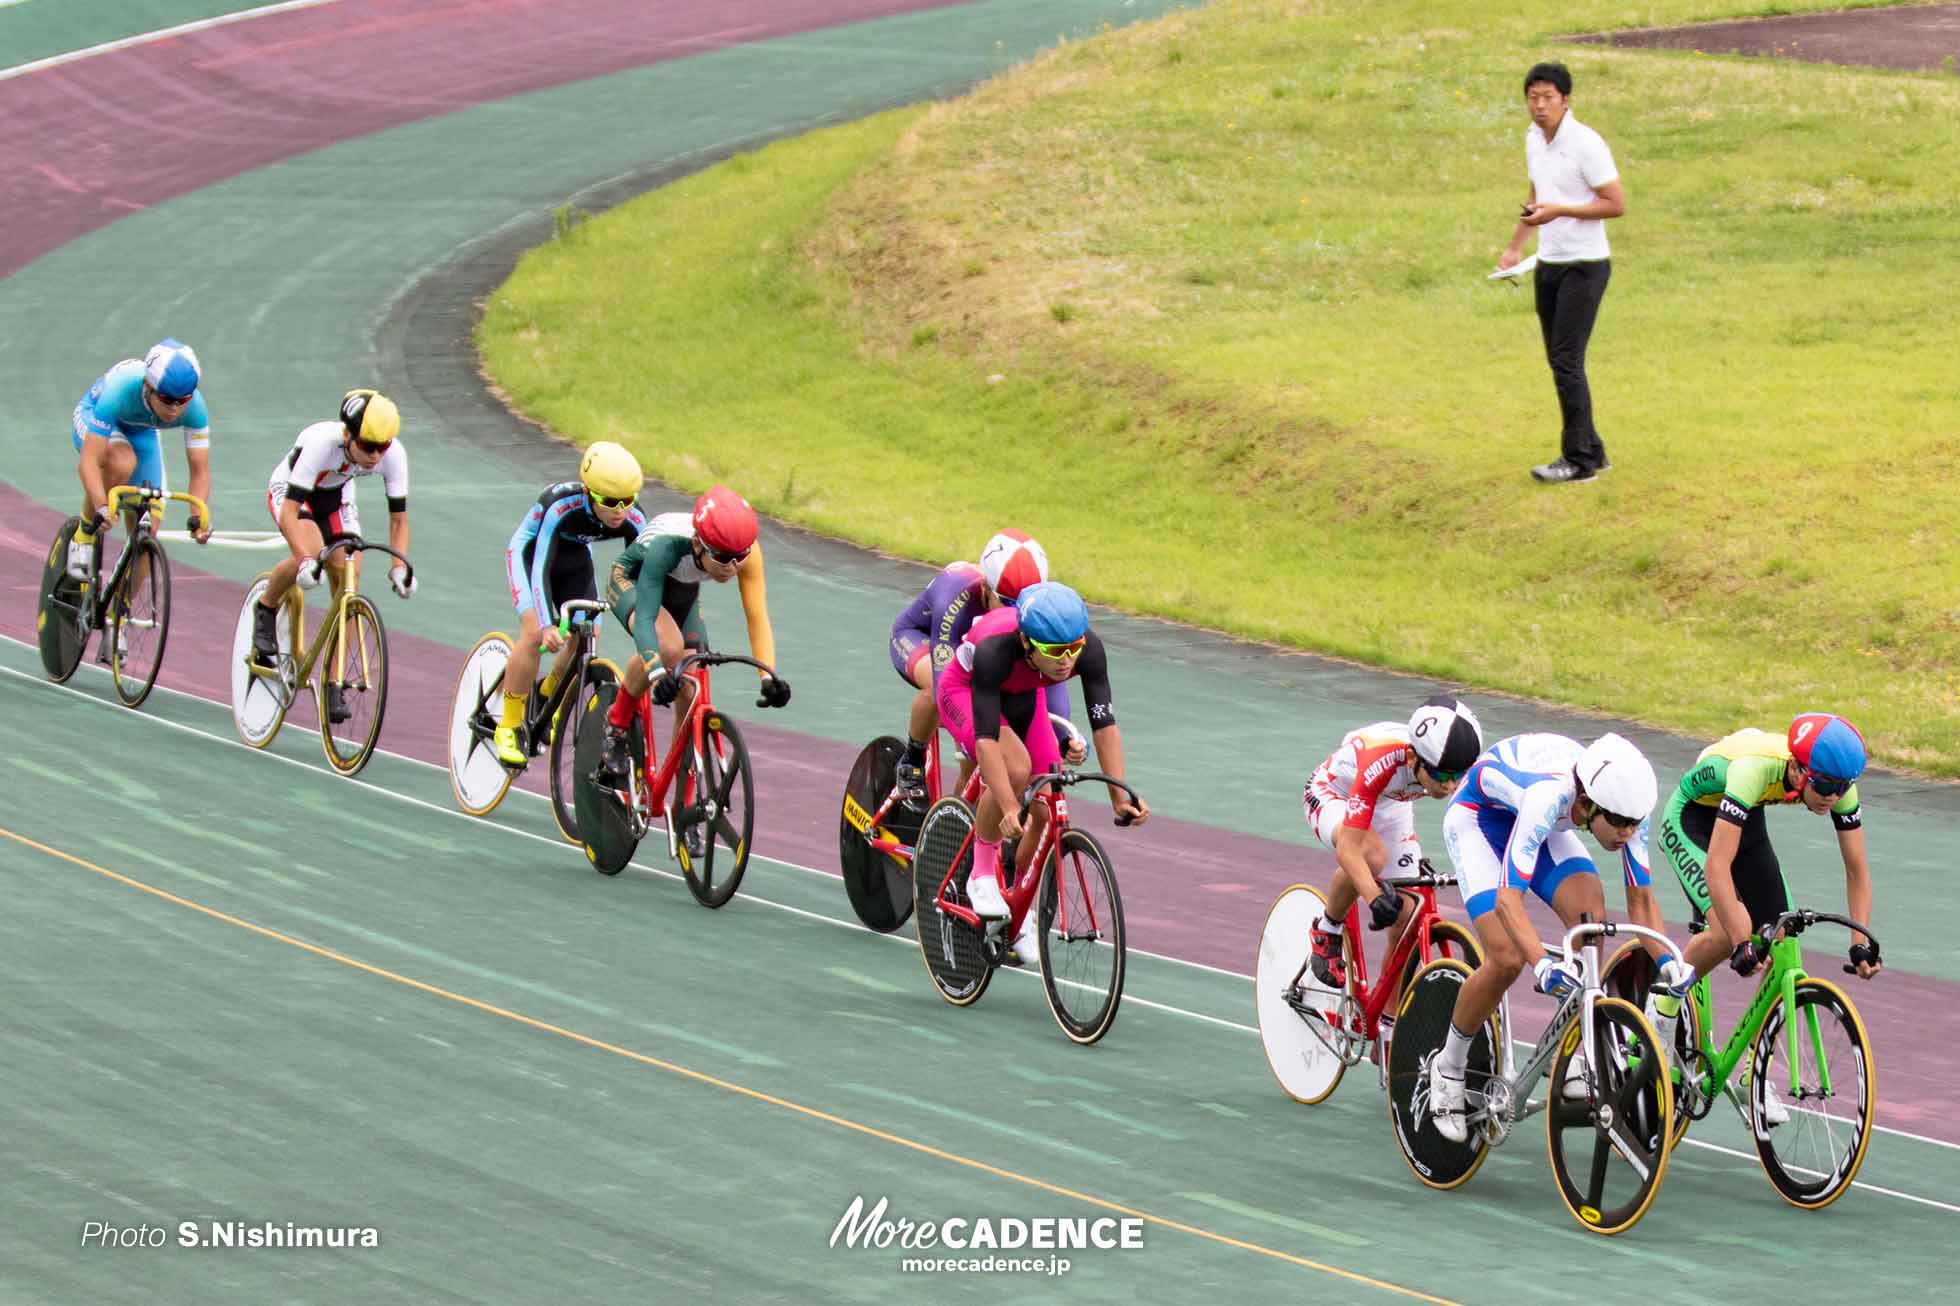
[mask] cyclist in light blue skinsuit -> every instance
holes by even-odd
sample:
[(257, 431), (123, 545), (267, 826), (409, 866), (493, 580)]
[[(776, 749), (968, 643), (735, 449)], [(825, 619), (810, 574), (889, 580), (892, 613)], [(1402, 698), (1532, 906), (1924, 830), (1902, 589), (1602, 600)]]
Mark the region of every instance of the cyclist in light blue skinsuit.
[[(174, 339), (166, 339), (151, 348), (143, 359), (124, 359), (95, 380), (73, 410), (72, 435), (84, 494), (83, 525), (71, 541), (67, 563), (69, 575), (87, 580), (95, 539), (109, 527), (108, 489), (121, 484), (145, 484), (167, 490), (159, 433), (164, 428), (183, 428), (192, 495), (209, 503), (208, 412), (200, 387), (201, 371), (194, 351)], [(200, 544), (209, 539), (210, 522), (195, 519), (190, 525)], [(133, 533), (135, 521), (132, 515), (125, 524)]]

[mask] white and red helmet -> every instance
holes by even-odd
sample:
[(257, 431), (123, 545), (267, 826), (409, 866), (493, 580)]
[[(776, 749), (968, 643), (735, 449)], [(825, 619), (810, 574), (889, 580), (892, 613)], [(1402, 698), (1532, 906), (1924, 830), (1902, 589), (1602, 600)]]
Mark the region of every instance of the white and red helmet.
[(981, 552), (979, 561), (985, 580), (1003, 602), (1011, 603), (1025, 587), (1048, 581), (1048, 561), (1040, 544), (1020, 530), (1006, 529), (995, 534)]

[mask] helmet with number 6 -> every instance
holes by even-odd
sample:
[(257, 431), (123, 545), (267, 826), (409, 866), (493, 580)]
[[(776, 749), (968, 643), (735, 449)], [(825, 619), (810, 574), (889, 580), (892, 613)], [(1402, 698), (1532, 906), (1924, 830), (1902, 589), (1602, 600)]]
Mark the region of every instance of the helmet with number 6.
[(1576, 768), (1578, 779), (1587, 796), (1599, 809), (1629, 822), (1647, 819), (1656, 803), (1658, 792), (1656, 775), (1650, 763), (1633, 743), (1617, 733), (1607, 733), (1588, 746), (1582, 754)]
[(168, 400), (188, 399), (201, 383), (201, 368), (196, 355), (190, 347), (172, 338), (166, 338), (150, 348), (144, 359), (144, 379), (156, 393)]
[(1861, 734), (1846, 720), (1832, 713), (1802, 713), (1793, 720), (1787, 735), (1787, 742), (1793, 758), (1806, 773), (1846, 782), (1855, 781), (1867, 766), (1867, 752)]
[(1088, 615), (1086, 605), (1077, 592), (1060, 582), (1042, 582), (1021, 591), (1015, 604), (1020, 632), (1028, 638), (1046, 644), (1068, 644), (1084, 637), (1088, 627)]
[(615, 442), (602, 441), (593, 443), (586, 451), (580, 463), (580, 481), (591, 495), (617, 503), (630, 503), (640, 492), (644, 479), (637, 458), (628, 450)]
[(980, 554), (980, 565), (987, 584), (1003, 602), (1013, 602), (1026, 587), (1048, 581), (1048, 560), (1040, 544), (1019, 530), (1006, 529), (994, 534)]
[(1410, 739), (1417, 756), (1431, 772), (1455, 776), (1468, 769), (1484, 749), (1480, 722), (1468, 706), (1451, 696), (1443, 695), (1430, 698), (1415, 711), (1409, 722)]

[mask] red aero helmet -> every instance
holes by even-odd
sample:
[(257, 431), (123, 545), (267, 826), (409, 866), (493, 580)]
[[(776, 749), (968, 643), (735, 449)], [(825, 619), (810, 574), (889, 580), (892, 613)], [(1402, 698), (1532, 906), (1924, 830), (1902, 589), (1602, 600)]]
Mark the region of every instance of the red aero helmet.
[(754, 546), (759, 528), (756, 514), (746, 499), (725, 486), (716, 485), (698, 498), (693, 511), (692, 522), (695, 533), (709, 548), (728, 554), (742, 553)]
[(1013, 602), (1024, 588), (1048, 580), (1048, 562), (1044, 551), (1038, 542), (1019, 530), (1005, 528), (990, 539), (980, 555), (980, 564), (986, 582), (1004, 602)]

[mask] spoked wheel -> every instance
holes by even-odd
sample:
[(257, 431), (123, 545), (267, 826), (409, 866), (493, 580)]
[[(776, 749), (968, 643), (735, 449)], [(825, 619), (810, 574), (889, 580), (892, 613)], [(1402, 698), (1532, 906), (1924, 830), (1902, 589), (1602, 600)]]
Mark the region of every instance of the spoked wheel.
[[(1438, 1133), (1429, 1110), (1429, 1065), (1444, 1047), (1458, 993), (1472, 972), (1462, 961), (1438, 959), (1421, 969), (1404, 993), (1391, 1046), (1388, 1082), (1389, 1109), (1397, 1142), (1408, 1164), (1422, 1182), (1433, 1188), (1452, 1189), (1466, 1182), (1482, 1164), (1489, 1150), (1489, 1138), (1473, 1119), (1467, 1141), (1456, 1143)], [(1468, 1106), (1473, 1117), (1483, 1103), (1485, 1088), (1496, 1074), (1496, 1021), (1485, 1021), (1472, 1041), (1466, 1071)]]
[(467, 656), (460, 673), (452, 701), (448, 734), (448, 756), (452, 791), (461, 809), (472, 816), (486, 816), (502, 802), (515, 776), (496, 755), (493, 738), (503, 705), (502, 685), (512, 646), (510, 637), (500, 631), (483, 635)]
[(1114, 872), (1104, 848), (1090, 835), (1082, 830), (1065, 830), (1047, 864), (1037, 902), (1042, 976), (1052, 1014), (1072, 1041), (1085, 1045), (1099, 1041), (1113, 1025), (1122, 997), (1126, 964), (1126, 943), (1121, 900)]
[(277, 734), (296, 693), (294, 602), (281, 602), (275, 622), (279, 653), (272, 669), (258, 669), (251, 662), (256, 606), (268, 583), (268, 577), (261, 574), (249, 588), (236, 620), (231, 655), (230, 677), (235, 728), (241, 740), (253, 748), (265, 748)]
[[(1654, 1054), (1658, 1038), (1639, 1008), (1620, 998), (1601, 997), (1592, 1004), (1592, 1047), (1587, 1051), (1579, 1019), (1568, 1025), (1552, 1064), (1546, 1116), (1549, 1152), (1557, 1188), (1566, 1206), (1586, 1229), (1609, 1236), (1628, 1229), (1645, 1214), (1664, 1177), (1674, 1138), (1673, 1096), (1668, 1061)], [(1567, 1086), (1568, 1065), (1580, 1057), (1587, 1089), (1583, 1097), (1572, 1096)]]
[(904, 924), (914, 911), (914, 893), (910, 864), (903, 858), (874, 850), (866, 840), (875, 832), (916, 846), (922, 815), (898, 802), (886, 814), (884, 823), (874, 830), (871, 819), (896, 784), (896, 767), (904, 752), (903, 742), (885, 735), (868, 743), (858, 756), (848, 776), (839, 822), (839, 847), (842, 875), (852, 908), (862, 923), (875, 931), (890, 933)]
[(945, 896), (954, 903), (968, 905), (965, 888), (972, 867), (975, 814), (972, 807), (959, 797), (947, 797), (932, 805), (922, 823), (914, 862), (915, 912), (917, 935), (927, 970), (943, 999), (957, 1006), (971, 1005), (985, 992), (994, 971), (986, 957), (981, 929), (958, 917), (944, 914), (938, 903), (939, 889), (951, 869), (952, 877)]
[(1340, 1031), (1342, 994), (1319, 982), (1308, 967), (1311, 925), (1325, 913), (1325, 897), (1314, 887), (1298, 883), (1281, 892), (1269, 911), (1260, 943), (1255, 972), (1255, 995), (1260, 1034), (1268, 1063), (1283, 1090), (1296, 1101), (1313, 1105), (1326, 1099), (1340, 1082), (1348, 1063), (1341, 1050), (1346, 1040)]
[(1753, 1049), (1749, 1092), (1752, 1128), (1759, 1157), (1770, 1182), (1787, 1202), (1806, 1209), (1821, 1209), (1846, 1192), (1859, 1171), (1870, 1138), (1875, 1104), (1874, 1066), (1866, 1030), (1850, 1000), (1835, 985), (1816, 977), (1797, 982), (1789, 1025), (1781, 1001), (1771, 1006)]
[[(585, 683), (576, 712), (575, 748), (572, 769), (574, 821), (589, 862), (602, 874), (616, 875), (632, 860), (644, 830), (620, 792), (600, 779), (606, 716), (619, 690), (618, 680), (609, 678)], [(629, 754), (635, 775), (644, 780), (645, 741), (640, 718), (636, 718), (629, 736)]]
[(63, 683), (72, 677), (83, 658), (89, 634), (87, 600), (82, 583), (66, 574), (67, 550), (82, 521), (77, 515), (61, 523), (44, 563), (37, 619), (37, 641), (46, 674), (53, 683)]
[(330, 630), (316, 669), (316, 690), (323, 745), (330, 765), (341, 774), (353, 777), (370, 761), (376, 746), (386, 707), (388, 684), (388, 647), (379, 612), (365, 595), (350, 595), (337, 630)]
[[(1644, 945), (1637, 938), (1622, 945), (1607, 964), (1602, 975), (1601, 986), (1606, 993), (1623, 1000), (1645, 1012), (1650, 989), (1658, 978), (1658, 965)], [(1684, 999), (1674, 1033), (1673, 1047), (1668, 1050), (1671, 1078), (1675, 1091), (1676, 1117), (1671, 1141), (1677, 1145), (1695, 1116), (1689, 1113), (1682, 1089), (1683, 1077), (1700, 1063), (1696, 1051), (1701, 1041), (1698, 1009), (1692, 1000)]]
[(118, 696), (125, 705), (134, 708), (144, 703), (155, 683), (162, 662), (168, 631), (171, 592), (168, 562), (160, 543), (145, 533), (131, 546), (134, 551), (116, 596), (112, 599), (106, 636), (111, 642), (112, 675)]
[(602, 684), (616, 686), (620, 678), (617, 668), (609, 661), (596, 659), (584, 664), (582, 684), (571, 689), (547, 728), (549, 732), (550, 793), (554, 819), (563, 837), (574, 845), (581, 843), (576, 812), (576, 772), (577, 736), (585, 707), (593, 700), (593, 691)]
[(677, 855), (689, 890), (701, 905), (718, 909), (736, 893), (749, 859), (753, 820), (753, 789), (749, 757), (736, 722), (712, 708), (702, 717), (699, 749), (684, 750), (673, 784), (669, 818), (677, 843)]

